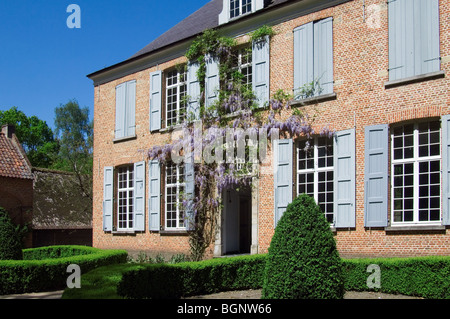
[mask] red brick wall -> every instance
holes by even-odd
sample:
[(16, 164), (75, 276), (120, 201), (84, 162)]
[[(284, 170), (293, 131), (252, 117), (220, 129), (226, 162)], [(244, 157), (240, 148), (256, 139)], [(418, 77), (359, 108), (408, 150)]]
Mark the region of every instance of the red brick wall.
[[(316, 114), (315, 128), (319, 128), (328, 125), (337, 131), (356, 127), (356, 228), (351, 230), (337, 230), (336, 235), (337, 244), (342, 256), (354, 257), (373, 256), (450, 255), (450, 230), (432, 233), (424, 231), (419, 232), (387, 233), (382, 229), (364, 229), (364, 128), (369, 125), (394, 123), (411, 119), (438, 116), (450, 113), (449, 81), (446, 77), (386, 89), (384, 84), (388, 81), (388, 26), (386, 1), (376, 0), (366, 0), (366, 8), (377, 4), (379, 27), (372, 24), (368, 12), (363, 20), (363, 6), (361, 1), (353, 1), (278, 24), (273, 28), (276, 33), (271, 42), (271, 94), (280, 89), (291, 91), (293, 87), (293, 29), (311, 21), (333, 16), (334, 64), (334, 89), (337, 99), (303, 107), (308, 114)], [(157, 69), (154, 67), (102, 85), (95, 87), (94, 138), (94, 220), (93, 245), (102, 248), (123, 248), (131, 250), (147, 250), (155, 252), (189, 252), (188, 236), (165, 236), (147, 231), (137, 235), (113, 235), (102, 231), (103, 167), (140, 161), (146, 157), (139, 150), (148, 150), (151, 146), (168, 142), (171, 134), (149, 133), (149, 74)], [(114, 144), (115, 88), (117, 84), (133, 79), (137, 80), (136, 121), (136, 131), (137, 139)], [(274, 205), (273, 194), (273, 164), (269, 161), (261, 170), (258, 207), (259, 221), (259, 252), (266, 252), (274, 231), (273, 218)], [(447, 22), (450, 18), (450, 2), (440, 0), (441, 69), (448, 73), (450, 66), (450, 27)], [(185, 61), (183, 57), (173, 61), (159, 65), (159, 69), (163, 70)], [(148, 226), (148, 207), (145, 221)]]
[[(20, 179), (4, 177), (0, 177), (0, 207), (2, 207), (8, 211), (13, 222), (18, 225), (24, 225), (31, 222), (32, 217), (33, 199), (33, 180), (29, 179)], [(25, 238), (25, 247), (29, 249), (32, 245), (32, 239), (31, 234)]]

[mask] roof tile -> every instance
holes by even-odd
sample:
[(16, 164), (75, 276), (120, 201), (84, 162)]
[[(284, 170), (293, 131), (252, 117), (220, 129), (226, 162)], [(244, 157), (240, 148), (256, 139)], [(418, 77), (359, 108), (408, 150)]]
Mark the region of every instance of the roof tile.
[(0, 176), (7, 177), (23, 179), (33, 179), (33, 175), (30, 167), (25, 157), (22, 153), (18, 146), (15, 145), (15, 141), (7, 137), (4, 133), (0, 133)]

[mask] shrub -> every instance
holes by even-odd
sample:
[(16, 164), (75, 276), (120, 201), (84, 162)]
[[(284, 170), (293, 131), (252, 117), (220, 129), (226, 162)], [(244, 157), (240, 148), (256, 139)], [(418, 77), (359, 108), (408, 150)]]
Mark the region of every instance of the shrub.
[(370, 274), (366, 271), (369, 265), (376, 265), (380, 267), (380, 271), (381, 279), (380, 288), (376, 290), (386, 293), (416, 296), (433, 299), (450, 299), (450, 256), (430, 256), (428, 257), (402, 258), (353, 259), (343, 261), (345, 272), (345, 291), (363, 291), (368, 290), (367, 279)]
[[(67, 267), (72, 264), (77, 264), (80, 268), (83, 274), (95, 268), (106, 265), (126, 262), (127, 252), (122, 250), (103, 250), (91, 247), (77, 246), (54, 246), (49, 247), (25, 250), (24, 255), (28, 258), (33, 258), (38, 255), (37, 260), (10, 260), (0, 261), (0, 295), (5, 294), (14, 294), (62, 289), (66, 286), (67, 279), (70, 274), (67, 271)], [(71, 251), (74, 255), (69, 257)]]
[(323, 213), (310, 196), (306, 195), (299, 195), (287, 208), (277, 226), (268, 251), (263, 288), (262, 297), (269, 299), (336, 299), (343, 298), (344, 290), (344, 284), (342, 270), (342, 262), (338, 253), (333, 235)]
[(249, 289), (259, 289), (262, 285), (262, 281), (265, 263), (265, 255), (253, 255), (225, 258), (220, 258), (196, 262), (189, 262), (174, 264), (143, 264), (129, 271), (125, 271), (119, 284), (117, 290), (118, 295), (128, 298), (138, 299), (143, 298), (163, 299), (176, 298), (204, 294), (209, 294), (222, 291)]
[(22, 259), (22, 245), (21, 238), (17, 229), (17, 226), (14, 225), (10, 218), (8, 213), (4, 209), (0, 207), (0, 260), (18, 260)]

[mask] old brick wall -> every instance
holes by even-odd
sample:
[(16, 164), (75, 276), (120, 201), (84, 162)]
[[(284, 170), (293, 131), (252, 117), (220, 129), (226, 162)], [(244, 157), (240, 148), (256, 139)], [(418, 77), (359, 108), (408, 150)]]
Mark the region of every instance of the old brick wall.
[[(7, 210), (13, 222), (18, 225), (31, 224), (32, 219), (33, 199), (33, 180), (29, 179), (23, 179), (4, 177), (0, 176), (0, 206)], [(24, 244), (26, 248), (31, 248), (32, 244), (32, 238), (31, 233), (25, 238)]]
[[(271, 39), (270, 53), (271, 77), (270, 88), (272, 94), (279, 89), (291, 91), (293, 87), (293, 30), (298, 26), (322, 18), (333, 16), (334, 64), (334, 90), (337, 99), (301, 107), (306, 113), (317, 116), (314, 124), (317, 129), (327, 125), (336, 130), (356, 128), (356, 229), (338, 230), (335, 235), (341, 255), (350, 257), (381, 256), (450, 255), (450, 235), (448, 229), (439, 232), (419, 231), (388, 233), (383, 229), (364, 229), (364, 128), (369, 125), (394, 123), (417, 118), (437, 117), (450, 113), (449, 83), (448, 76), (416, 83), (412, 83), (390, 88), (385, 87), (388, 77), (388, 18), (386, 1), (376, 0), (366, 0), (366, 8), (376, 9), (364, 14), (363, 1), (350, 1), (340, 5), (284, 22), (274, 26), (275, 36)], [(183, 57), (95, 87), (94, 136), (94, 163), (93, 246), (103, 248), (122, 248), (137, 251), (188, 253), (188, 236), (165, 236), (147, 231), (131, 235), (116, 235), (102, 231), (103, 167), (137, 162), (146, 159), (145, 152), (154, 145), (160, 145), (170, 140), (170, 133), (149, 133), (149, 74), (157, 69), (164, 70), (184, 62)], [(136, 139), (114, 143), (115, 103), (115, 88), (119, 83), (137, 79), (136, 122)], [(269, 155), (269, 161), (261, 167), (258, 213), (258, 244), (260, 253), (267, 252), (274, 229), (273, 217), (274, 205), (274, 190), (272, 162)], [(449, 1), (440, 0), (441, 70), (448, 74), (450, 63)], [(148, 206), (146, 212), (146, 225), (148, 225)], [(148, 177), (146, 191), (148, 195)]]

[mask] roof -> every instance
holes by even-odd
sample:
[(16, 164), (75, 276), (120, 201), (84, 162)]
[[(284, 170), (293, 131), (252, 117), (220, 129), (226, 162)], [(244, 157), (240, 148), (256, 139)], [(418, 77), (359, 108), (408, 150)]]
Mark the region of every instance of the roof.
[[(32, 225), (33, 229), (92, 229), (92, 183), (90, 183), (92, 177), (88, 175), (81, 175), (79, 176), (74, 173), (38, 168), (33, 168), (34, 181), (33, 190), (33, 214)], [(79, 186), (81, 180), (83, 187)], [(86, 194), (84, 188), (90, 193)]]
[(16, 136), (13, 134), (11, 138), (10, 138), (2, 132), (0, 132), (0, 176), (13, 178), (24, 179), (33, 179), (31, 167), (21, 146)]
[[(205, 30), (219, 27), (219, 15), (222, 11), (223, 4), (223, 0), (212, 0), (164, 33), (128, 59), (110, 67), (97, 71), (87, 76), (90, 77), (96, 74), (134, 60), (179, 42), (199, 35)], [(277, 6), (287, 2), (296, 1), (294, 0), (264, 0), (264, 10)], [(239, 19), (232, 21), (238, 21)]]

